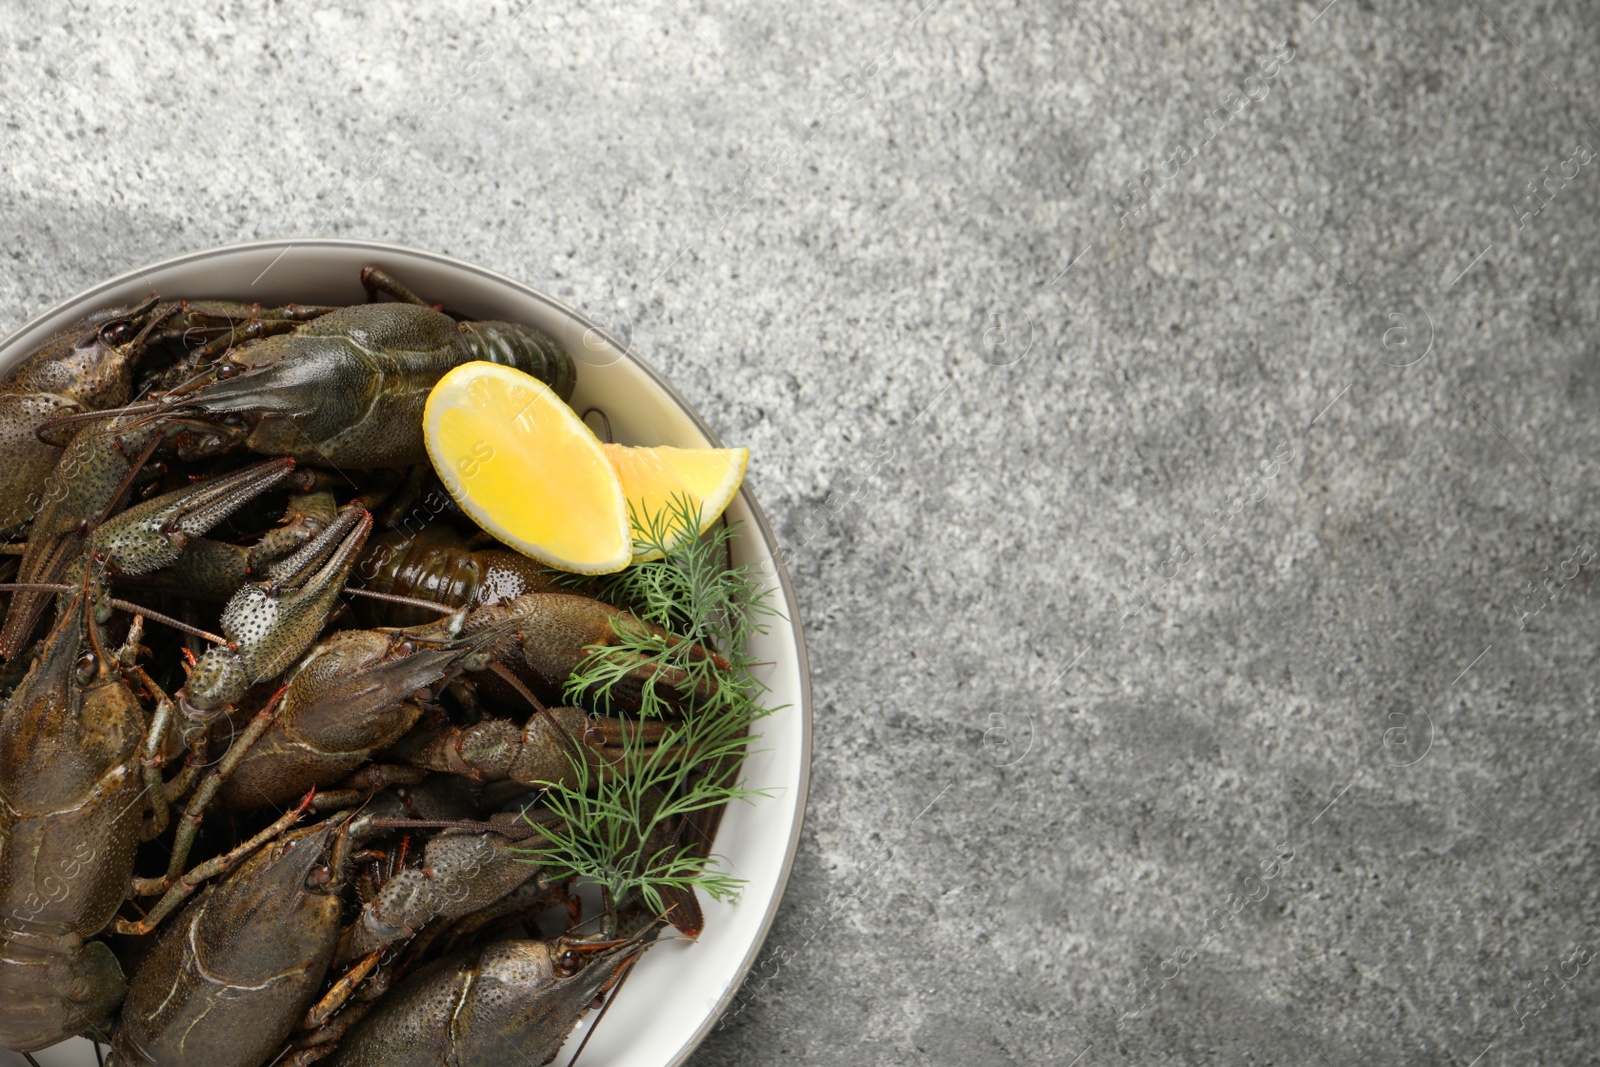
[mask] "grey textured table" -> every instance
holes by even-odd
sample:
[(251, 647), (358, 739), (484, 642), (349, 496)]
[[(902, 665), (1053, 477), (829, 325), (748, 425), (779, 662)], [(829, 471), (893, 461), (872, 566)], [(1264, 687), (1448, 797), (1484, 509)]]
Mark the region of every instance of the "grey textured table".
[(520, 277), (596, 315), (656, 362), (729, 440), (752, 446), (751, 487), (783, 530), (811, 644), (817, 700), (813, 798), (787, 902), (736, 1012), (695, 1064), (1572, 1064), (1597, 1062), (1596, 625), (1600, 620), (1596, 471), (1600, 19), (1585, 2), (1066, 3), (574, 4), (227, 3), (206, 12), (136, 0), (129, 7), (7, 3), (0, 39), (0, 215), (5, 221), (0, 327), (111, 273), (179, 251), (259, 236), (349, 234), (439, 249)]

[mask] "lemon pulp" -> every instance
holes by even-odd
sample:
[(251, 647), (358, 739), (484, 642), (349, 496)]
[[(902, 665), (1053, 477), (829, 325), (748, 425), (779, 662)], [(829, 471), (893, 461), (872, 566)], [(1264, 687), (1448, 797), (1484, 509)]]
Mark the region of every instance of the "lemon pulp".
[[(605, 443), (600, 447), (616, 471), (632, 517), (678, 515), (681, 496), (686, 495), (699, 504), (699, 521), (693, 530), (685, 530), (680, 520), (667, 525), (669, 535), (666, 546), (669, 550), (685, 536), (697, 536), (717, 521), (736, 495), (748, 467), (749, 449), (687, 449), (670, 446), (634, 447)], [(660, 558), (660, 550), (648, 551), (635, 543), (634, 558), (640, 560)]]
[(480, 361), (455, 367), (440, 380), (429, 395), (424, 412), (424, 436), (432, 464), (451, 495), (480, 526), (511, 547), (550, 566), (574, 572), (595, 574), (619, 571), (632, 560), (630, 528), (621, 484), (596, 437), (548, 385), (514, 368)]

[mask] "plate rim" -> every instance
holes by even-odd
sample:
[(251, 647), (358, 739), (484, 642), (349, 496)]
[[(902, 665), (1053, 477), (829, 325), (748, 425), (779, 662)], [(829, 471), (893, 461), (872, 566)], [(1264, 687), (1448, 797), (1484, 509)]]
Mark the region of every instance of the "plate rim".
[[(542, 290), (493, 269), (444, 253), (393, 242), (341, 237), (258, 238), (183, 252), (122, 272), (69, 295), (20, 324), (0, 339), (0, 350), (66, 309), (155, 272), (227, 254), (280, 250), (280, 258), (296, 247), (392, 253), (429, 260), (453, 269), (467, 271), (499, 285), (510, 287), (603, 336), (665, 393), (715, 447), (724, 447), (721, 437), (648, 359), (577, 309)], [(768, 550), (794, 639), (800, 687), (798, 704), (801, 732), (800, 771), (796, 789), (795, 811), (774, 894), (752, 942), (731, 980), (701, 1024), (665, 1067), (679, 1067), (701, 1046), (738, 994), (765, 945), (788, 888), (806, 816), (813, 743), (813, 698), (809, 656), (795, 591), (775, 532), (747, 483), (738, 489)]]

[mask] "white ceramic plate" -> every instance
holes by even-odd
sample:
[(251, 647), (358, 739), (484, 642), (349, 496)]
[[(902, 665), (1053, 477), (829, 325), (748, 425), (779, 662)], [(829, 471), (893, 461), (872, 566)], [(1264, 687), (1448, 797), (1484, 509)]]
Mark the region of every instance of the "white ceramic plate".
[[(735, 561), (757, 563), (776, 589), (784, 614), (751, 650), (756, 660), (773, 663), (765, 677), (774, 704), (785, 707), (762, 724), (762, 740), (745, 763), (750, 785), (771, 790), (772, 797), (730, 807), (718, 833), (717, 853), (731, 871), (748, 880), (738, 903), (705, 902), (705, 931), (696, 943), (673, 941), (647, 951), (583, 1054), (584, 1063), (614, 1067), (660, 1067), (682, 1063), (714, 1025), (752, 964), (777, 909), (796, 849), (808, 784), (811, 715), (808, 664), (793, 591), (777, 552), (776, 539), (756, 502), (742, 489), (727, 515), (743, 524)], [(539, 327), (562, 342), (580, 365), (574, 407), (603, 406), (619, 442), (719, 448), (717, 435), (650, 365), (576, 311), (508, 277), (434, 253), (377, 243), (330, 239), (259, 241), (179, 256), (96, 285), (35, 318), (0, 344), (0, 374), (55, 331), (97, 308), (132, 303), (153, 293), (172, 298), (223, 298), (266, 303), (356, 304), (366, 299), (357, 274), (365, 265), (378, 264), (422, 296), (474, 317), (525, 323)], [(34, 1056), (44, 1067), (95, 1067), (94, 1051), (86, 1040), (75, 1039)], [(583, 1024), (556, 1063), (563, 1063), (589, 1024)], [(23, 1064), (21, 1056), (0, 1050), (0, 1062)]]

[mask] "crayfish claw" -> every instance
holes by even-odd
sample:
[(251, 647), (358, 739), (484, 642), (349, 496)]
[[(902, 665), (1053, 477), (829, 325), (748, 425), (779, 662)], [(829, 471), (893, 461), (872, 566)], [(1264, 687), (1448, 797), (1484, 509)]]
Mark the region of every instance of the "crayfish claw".
[(105, 560), (109, 569), (118, 574), (141, 575), (175, 564), (191, 541), (203, 535), (250, 500), (287, 479), (294, 469), (294, 461), (286, 457), (264, 461), (222, 476), (171, 492), (134, 506), (98, 528), (90, 538), (90, 550)]
[(229, 602), (222, 615), (221, 629), (230, 644), (212, 647), (194, 664), (180, 698), (188, 708), (210, 713), (241, 699), (252, 685), (283, 673), (316, 641), (371, 528), (372, 516), (360, 505), (350, 505), (305, 547), (269, 568), (267, 580), (242, 587)]

